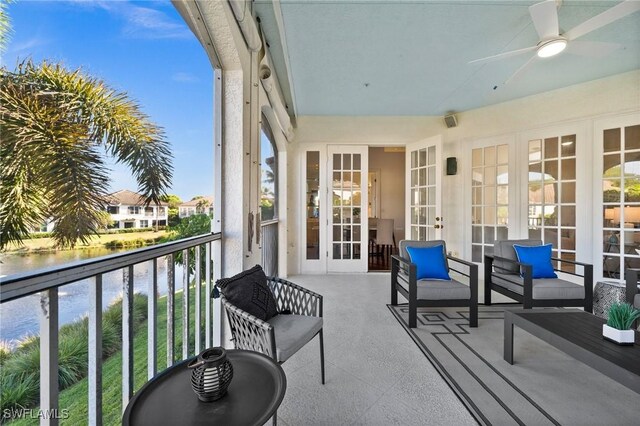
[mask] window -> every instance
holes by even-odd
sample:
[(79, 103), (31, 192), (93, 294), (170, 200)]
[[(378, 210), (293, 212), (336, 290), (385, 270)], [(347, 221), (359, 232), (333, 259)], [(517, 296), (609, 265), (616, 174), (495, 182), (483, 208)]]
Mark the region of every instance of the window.
[(137, 206), (128, 206), (128, 210), (127, 208), (128, 214), (136, 214), (136, 215), (141, 213), (141, 207)]
[(152, 207), (146, 207), (145, 210), (145, 216), (154, 216), (154, 208)]
[(306, 258), (310, 260), (315, 260), (320, 259), (320, 246), (319, 242), (320, 230), (319, 222), (320, 216), (319, 181), (319, 172), (320, 155), (319, 151), (310, 151), (306, 153), (306, 251)]
[[(542, 240), (545, 244), (552, 243), (552, 256), (568, 260), (575, 260), (576, 244), (576, 134), (529, 141), (528, 218), (529, 238)], [(575, 272), (575, 266), (568, 263), (561, 263), (561, 269), (571, 272)]]
[(119, 206), (108, 206), (107, 208), (107, 212), (110, 214), (119, 214)]
[(158, 211), (158, 216), (164, 216), (166, 214), (165, 209), (165, 207), (157, 207)]
[(148, 220), (141, 220), (140, 223), (140, 227), (142, 228), (146, 228), (150, 225), (148, 225)]
[(273, 135), (267, 123), (266, 117), (263, 116), (260, 136), (261, 172), (261, 183), (260, 204), (261, 220), (264, 221), (272, 220), (277, 218), (277, 183), (278, 179), (277, 158), (277, 149), (274, 143)]

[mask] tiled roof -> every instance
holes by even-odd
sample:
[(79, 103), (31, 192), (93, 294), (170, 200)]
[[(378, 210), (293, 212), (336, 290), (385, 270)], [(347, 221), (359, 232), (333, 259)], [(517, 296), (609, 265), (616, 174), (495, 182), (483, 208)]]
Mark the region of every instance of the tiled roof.
[[(126, 190), (121, 190), (110, 194), (107, 198), (109, 205), (121, 205), (138, 206), (142, 206), (145, 204), (143, 196), (140, 194), (132, 191)], [(169, 204), (165, 202), (160, 202), (160, 206), (166, 206)]]
[(209, 206), (213, 204), (213, 197), (211, 196), (205, 196), (203, 197), (188, 201), (180, 204), (179, 207), (197, 207), (200, 202), (202, 202), (203, 199), (207, 201)]

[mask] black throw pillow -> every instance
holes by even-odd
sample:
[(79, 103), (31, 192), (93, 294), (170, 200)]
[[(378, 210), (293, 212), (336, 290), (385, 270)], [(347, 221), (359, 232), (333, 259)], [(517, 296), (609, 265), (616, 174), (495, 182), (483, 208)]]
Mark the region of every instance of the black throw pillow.
[(277, 314), (277, 305), (272, 293), (267, 283), (267, 278), (261, 266), (257, 265), (252, 268), (242, 272), (230, 278), (224, 278), (216, 281), (216, 285), (228, 301), (232, 304), (250, 314), (264, 321), (268, 320)]

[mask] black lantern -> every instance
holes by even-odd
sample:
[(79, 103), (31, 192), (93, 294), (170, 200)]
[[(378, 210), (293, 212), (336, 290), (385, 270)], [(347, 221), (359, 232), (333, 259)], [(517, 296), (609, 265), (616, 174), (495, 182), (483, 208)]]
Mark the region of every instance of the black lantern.
[(192, 361), (188, 364), (188, 368), (193, 369), (191, 377), (192, 388), (200, 400), (204, 402), (216, 401), (224, 396), (231, 381), (233, 376), (233, 368), (231, 363), (227, 358), (225, 349), (218, 347), (214, 347), (203, 351)]

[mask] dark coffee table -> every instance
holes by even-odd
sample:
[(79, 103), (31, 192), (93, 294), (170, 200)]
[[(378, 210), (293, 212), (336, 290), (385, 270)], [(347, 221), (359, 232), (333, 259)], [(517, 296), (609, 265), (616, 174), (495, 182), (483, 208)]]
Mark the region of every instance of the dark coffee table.
[(636, 344), (632, 346), (621, 346), (606, 340), (602, 337), (602, 327), (604, 320), (583, 311), (556, 308), (552, 309), (505, 310), (504, 319), (504, 360), (513, 365), (513, 326), (516, 325), (521, 328), (567, 354), (635, 391), (640, 393), (640, 333), (636, 332)]
[(257, 352), (240, 350), (227, 350), (227, 355), (233, 366), (234, 374), (226, 395), (216, 402), (201, 402), (191, 388), (191, 370), (186, 367), (192, 358), (175, 365), (155, 377), (143, 386), (130, 401), (123, 416), (123, 425), (149, 426), (168, 425), (263, 425), (275, 414), (284, 397), (286, 388), (286, 377), (281, 367), (270, 358)]

